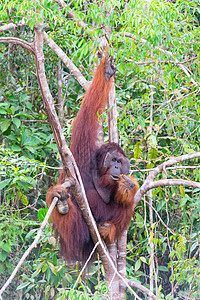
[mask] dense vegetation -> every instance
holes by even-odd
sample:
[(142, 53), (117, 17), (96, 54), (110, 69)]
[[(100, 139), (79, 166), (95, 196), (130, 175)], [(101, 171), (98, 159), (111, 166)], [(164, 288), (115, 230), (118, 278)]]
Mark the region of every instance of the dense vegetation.
[[(95, 62), (96, 49), (107, 27), (111, 28), (110, 47), (117, 66), (116, 83), (116, 96), (119, 114), (118, 123), (121, 144), (130, 159), (132, 172), (141, 185), (150, 170), (169, 158), (199, 151), (200, 131), (199, 61), (200, 57), (200, 7), (199, 0), (119, 1), (102, 0), (101, 5), (96, 1), (65, 1), (68, 7), (62, 10), (54, 0), (39, 1), (3, 0), (0, 4), (0, 18), (1, 26), (11, 23), (17, 24), (15, 28), (0, 32), (0, 37), (17, 37), (32, 42), (34, 38), (34, 25), (44, 19), (44, 29), (70, 58), (88, 80), (91, 80)], [(0, 287), (4, 284), (5, 280), (12, 272), (18, 261), (35, 237), (46, 212), (45, 196), (47, 189), (57, 180), (61, 163), (44, 107), (37, 80), (34, 57), (26, 50), (14, 44), (0, 43), (0, 203)], [(154, 258), (154, 266), (155, 293), (165, 299), (200, 299), (200, 266), (199, 262), (200, 238), (199, 218), (200, 212), (199, 189), (172, 186), (163, 188), (159, 187), (152, 191), (152, 205), (148, 206), (150, 200), (147, 196), (136, 208), (128, 234), (127, 257), (127, 277), (136, 280), (148, 288), (149, 284), (149, 263)], [(103, 270), (98, 263), (94, 265), (89, 275), (81, 279), (77, 286), (73, 287), (77, 277), (78, 269), (65, 263), (59, 254), (58, 247), (50, 225), (45, 228), (37, 248), (33, 250), (6, 292), (4, 299), (57, 299), (65, 295), (76, 295), (73, 299), (105, 299), (107, 288), (102, 276)], [(84, 91), (66, 66), (62, 63), (62, 93), (64, 101), (64, 124), (63, 129), (67, 142), (70, 143), (71, 124), (78, 111)], [(57, 78), (59, 59), (46, 43), (44, 49), (46, 74), (52, 95), (59, 111), (57, 83)], [(188, 161), (166, 170), (168, 178), (186, 179), (199, 182), (200, 178), (199, 159)], [(84, 21), (87, 26), (81, 27), (66, 13), (70, 9), (75, 12), (76, 19)], [(105, 113), (105, 139), (108, 140), (107, 127), (107, 118)], [(153, 242), (154, 257), (151, 257), (150, 242)], [(134, 298), (127, 293), (127, 299)], [(142, 299), (142, 294), (136, 291)], [(148, 216), (153, 214), (153, 219)]]

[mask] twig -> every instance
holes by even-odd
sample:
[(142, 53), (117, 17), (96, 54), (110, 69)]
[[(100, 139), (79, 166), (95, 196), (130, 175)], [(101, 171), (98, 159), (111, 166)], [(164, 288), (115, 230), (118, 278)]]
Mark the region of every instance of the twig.
[(0, 37), (0, 43), (10, 43), (22, 46), (24, 48), (25, 48), (34, 54), (35, 54), (34, 44), (32, 43), (30, 43), (19, 38), (11, 37)]
[(153, 206), (151, 206), (151, 204), (147, 201), (144, 199), (144, 202), (153, 209), (153, 210), (164, 227), (173, 235), (175, 234), (165, 223), (162, 219), (159, 214)]
[(39, 230), (33, 242), (30, 246), (25, 252), (17, 265), (9, 278), (3, 286), (0, 291), (0, 299), (2, 298), (1, 296), (8, 286), (12, 281), (15, 276), (23, 263), (33, 248), (35, 248), (44, 229), (52, 212), (59, 198), (55, 197), (54, 198), (43, 221)]
[(76, 281), (72, 289), (76, 288), (75, 287), (79, 282), (79, 280), (84, 271), (88, 264), (98, 245), (99, 245), (99, 240), (95, 245), (87, 260), (84, 265), (81, 271), (78, 276)]
[(160, 300), (158, 299), (160, 298), (155, 295), (148, 289), (139, 283), (134, 281), (128, 280), (127, 281), (129, 285), (138, 289), (149, 296), (155, 300)]
[[(179, 61), (173, 54), (173, 53), (160, 47), (156, 46), (155, 49), (159, 50), (161, 52), (170, 56), (174, 58), (176, 65), (177, 63), (182, 70), (183, 70), (186, 75), (191, 81), (195, 86), (199, 86), (199, 84), (190, 76), (194, 74), (190, 74), (188, 70), (182, 63), (181, 65)], [(136, 36), (133, 34), (129, 33), (125, 33), (125, 34), (126, 37), (135, 38), (133, 39), (138, 40)], [(147, 40), (143, 38), (141, 38), (141, 42), (145, 44), (147, 43)]]
[(175, 164), (188, 160), (196, 158), (200, 158), (200, 152), (197, 152), (185, 155), (184, 155), (177, 157), (175, 157), (165, 162), (157, 167), (151, 172), (150, 172), (145, 181), (138, 191), (137, 192), (135, 196), (135, 201), (134, 205), (134, 209), (144, 194), (150, 189), (156, 188), (157, 187), (173, 185), (182, 185), (190, 187), (198, 188), (200, 187), (200, 183), (195, 183), (197, 182), (183, 180), (173, 179), (165, 179), (154, 182), (153, 181), (157, 175), (163, 171), (167, 167), (169, 167)]
[[(200, 168), (200, 165), (197, 165), (193, 166), (179, 166), (171, 167), (167, 167), (166, 170), (173, 170), (184, 169), (182, 170), (187, 169), (196, 169)], [(141, 169), (139, 170), (131, 170), (131, 173), (143, 172), (147, 172), (155, 170), (153, 169)]]
[(199, 261), (199, 266), (197, 268), (192, 281), (189, 287), (188, 298), (189, 300), (192, 292), (192, 287), (194, 283), (199, 272), (200, 266), (200, 258)]
[(49, 46), (58, 56), (64, 63), (74, 76), (80, 84), (85, 90), (87, 90), (90, 84), (84, 77), (77, 67), (76, 67), (70, 59), (60, 47), (49, 37), (48, 37), (47, 33), (44, 32), (44, 39), (45, 41)]
[(54, 2), (56, 2), (62, 9), (65, 8), (68, 10), (66, 12), (67, 14), (72, 20), (78, 24), (78, 26), (86, 30), (86, 32), (90, 39), (93, 40), (98, 39), (95, 37), (94, 39), (93, 35), (89, 34), (93, 32), (94, 31), (89, 28), (88, 29), (88, 24), (87, 24), (82, 21), (75, 18), (75, 13), (70, 9), (69, 5), (68, 5), (62, 0), (54, 0)]

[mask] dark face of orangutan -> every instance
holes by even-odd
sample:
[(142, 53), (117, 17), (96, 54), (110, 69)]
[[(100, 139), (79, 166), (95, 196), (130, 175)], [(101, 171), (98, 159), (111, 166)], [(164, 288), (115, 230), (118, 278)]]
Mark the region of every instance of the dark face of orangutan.
[(111, 177), (109, 178), (115, 181), (119, 180), (120, 175), (126, 175), (129, 173), (130, 165), (128, 159), (122, 154), (116, 151), (112, 151), (114, 152), (108, 152), (105, 157), (103, 167), (103, 173), (105, 173)]

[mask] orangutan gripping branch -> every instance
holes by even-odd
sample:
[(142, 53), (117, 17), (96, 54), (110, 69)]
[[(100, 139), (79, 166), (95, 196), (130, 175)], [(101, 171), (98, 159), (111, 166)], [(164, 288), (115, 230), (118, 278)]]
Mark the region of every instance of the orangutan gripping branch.
[[(106, 143), (99, 147), (97, 144), (97, 137), (99, 125), (99, 117), (105, 108), (115, 70), (110, 62), (107, 53), (102, 59), (94, 75), (91, 85), (86, 94), (72, 127), (71, 150), (80, 171), (89, 204), (102, 236), (108, 244), (120, 236), (124, 230), (128, 229), (132, 215), (132, 208), (134, 200), (134, 196), (138, 188), (138, 182), (132, 177), (124, 176), (129, 173), (130, 165), (125, 153), (119, 145), (115, 143)], [(65, 180), (65, 173), (62, 171), (56, 186), (50, 188), (47, 193), (46, 200), (49, 207), (55, 195), (59, 198), (58, 203), (52, 214), (53, 223), (60, 238), (60, 244), (61, 252), (68, 262), (81, 261), (85, 261), (88, 257), (94, 245), (87, 225), (84, 219), (72, 192), (62, 186)]]

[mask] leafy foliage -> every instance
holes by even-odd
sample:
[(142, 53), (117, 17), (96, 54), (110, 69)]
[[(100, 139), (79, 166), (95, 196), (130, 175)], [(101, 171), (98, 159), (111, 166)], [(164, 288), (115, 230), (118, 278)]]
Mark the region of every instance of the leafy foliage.
[[(200, 130), (199, 65), (200, 9), (199, 0), (159, 1), (132, 0), (128, 1), (65, 1), (67, 7), (61, 10), (55, 1), (6, 0), (0, 2), (0, 14), (1, 26), (12, 22), (18, 25), (15, 30), (0, 32), (0, 36), (14, 36), (30, 42), (34, 41), (34, 25), (44, 19), (44, 29), (72, 60), (87, 79), (91, 79), (95, 61), (94, 57), (101, 38), (107, 28), (111, 28), (110, 43), (110, 51), (115, 57), (117, 67), (116, 82), (116, 95), (119, 113), (118, 122), (121, 144), (130, 158), (132, 171), (141, 184), (149, 170), (173, 156), (199, 151)], [(37, 83), (34, 58), (25, 50), (15, 45), (8, 45), (0, 43), (0, 139), (2, 146), (0, 150), (0, 204), (0, 270), (1, 286), (6, 277), (11, 273), (19, 258), (33, 240), (45, 213), (45, 192), (52, 183), (52, 178), (57, 177), (60, 162)], [(153, 205), (153, 223), (150, 221), (148, 199), (140, 203), (136, 209), (128, 234), (127, 259), (127, 277), (148, 286), (149, 282), (149, 265), (151, 260), (150, 241), (154, 244), (155, 279), (157, 283), (157, 293), (163, 299), (184, 299), (190, 291), (191, 300), (200, 298), (199, 263), (199, 215), (200, 211), (199, 190), (180, 187), (159, 188), (152, 191)], [(74, 287), (78, 271), (76, 267), (66, 265), (58, 253), (58, 248), (51, 229), (47, 226), (38, 245), (20, 271), (20, 275), (6, 293), (7, 299), (18, 299), (23, 296), (29, 299), (64, 299), (64, 297), (76, 299), (104, 299), (107, 292), (105, 285), (97, 275), (102, 269), (95, 264), (91, 273), (86, 278), (82, 277), (78, 285)], [(65, 112), (64, 132), (68, 142), (70, 138), (71, 123), (78, 110), (84, 92), (64, 64), (62, 84)], [(200, 181), (199, 160), (193, 160), (167, 170), (167, 177)], [(44, 44), (46, 74), (53, 97), (58, 100), (56, 73), (57, 56)], [(74, 12), (76, 20), (84, 21), (85, 25), (81, 27), (66, 14), (70, 10)], [(127, 292), (127, 300), (132, 297)]]

